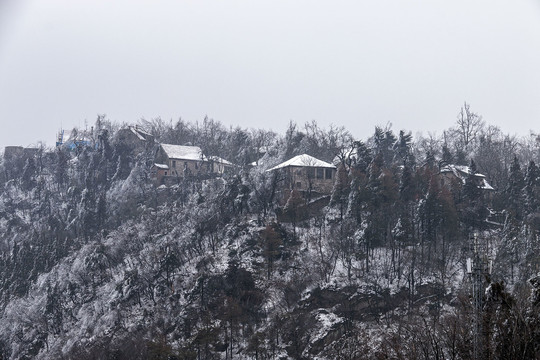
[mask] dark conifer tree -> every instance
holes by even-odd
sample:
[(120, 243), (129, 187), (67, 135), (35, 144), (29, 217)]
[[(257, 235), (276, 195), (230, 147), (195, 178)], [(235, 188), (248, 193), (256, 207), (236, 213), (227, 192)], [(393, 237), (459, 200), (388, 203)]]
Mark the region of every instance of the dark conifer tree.
[(384, 164), (383, 155), (379, 152), (375, 157), (371, 163), (368, 168), (368, 182), (367, 187), (369, 191), (370, 195), (370, 199), (373, 204), (379, 200), (377, 195), (381, 190), (381, 180), (382, 168)]
[(106, 197), (105, 193), (101, 193), (98, 199), (96, 212), (96, 216), (97, 228), (101, 230), (104, 228), (107, 218), (107, 206)]
[(522, 219), (523, 213), (523, 189), (525, 185), (524, 175), (521, 169), (519, 161), (515, 155), (510, 168), (508, 183), (507, 187), (505, 190), (505, 194), (507, 198), (507, 207), (510, 212), (511, 216), (517, 220)]
[(413, 139), (411, 133), (407, 133), (406, 134), (404, 130), (400, 130), (399, 137), (394, 146), (395, 158), (396, 163), (402, 163), (407, 162), (414, 165), (414, 157), (411, 150), (412, 144)]
[(24, 166), (23, 169), (21, 181), (22, 187), (23, 189), (28, 191), (35, 187), (36, 185), (36, 180), (35, 178), (37, 169), (36, 166), (35, 161), (32, 157), (28, 157), (30, 158), (27, 158)]
[(413, 170), (409, 162), (405, 162), (402, 170), (399, 189), (400, 197), (403, 202), (409, 202), (415, 200), (417, 193), (417, 189), (414, 177)]
[(131, 163), (131, 155), (132, 149), (128, 146), (126, 144), (117, 142), (114, 147), (113, 159), (116, 161), (111, 163), (114, 167), (111, 173), (114, 174), (112, 178), (113, 181), (124, 180), (128, 177), (131, 171), (132, 164)]
[(465, 179), (465, 182), (463, 186), (463, 192), (464, 198), (468, 200), (469, 202), (473, 203), (479, 200), (482, 195), (482, 191), (480, 185), (476, 176), (477, 172), (476, 164), (475, 164), (474, 160), (471, 160), (468, 173)]
[[(424, 200), (421, 204), (419, 210), (421, 245), (421, 252), (422, 256), (427, 255), (428, 261), (431, 257), (431, 250), (436, 238), (436, 229), (441, 220), (440, 206), (438, 200), (440, 193), (440, 183), (436, 174), (431, 174), (428, 184), (427, 192)], [(424, 247), (428, 249), (427, 253), (424, 251)]]
[(340, 164), (337, 169), (336, 177), (333, 188), (330, 201), (330, 205), (338, 207), (340, 211), (341, 220), (347, 207), (347, 203), (350, 191), (348, 175), (344, 165)]
[(68, 163), (69, 155), (63, 147), (57, 147), (54, 153), (55, 162), (54, 169), (54, 179), (59, 189), (63, 189), (66, 182), (67, 184), (67, 177)]
[(484, 199), (482, 187), (483, 183), (482, 184), (483, 179), (479, 178), (477, 174), (477, 170), (475, 162), (471, 160), (467, 175), (466, 175), (462, 190), (462, 194), (463, 194), (460, 205), (461, 213), (461, 219), (466, 226), (469, 232), (470, 232), (485, 225), (484, 222), (487, 218), (488, 212)]
[(290, 195), (283, 209), (284, 213), (289, 217), (293, 225), (293, 231), (294, 241), (296, 241), (296, 227), (297, 223), (302, 217), (304, 215), (301, 207), (304, 203), (304, 200), (298, 190), (294, 189), (290, 191)]
[(366, 191), (367, 177), (365, 173), (355, 169), (351, 169), (350, 173), (351, 175), (351, 181), (347, 207), (347, 215), (355, 219), (357, 224), (360, 224), (362, 219), (362, 207), (365, 202), (366, 198)]
[(301, 148), (300, 144), (305, 135), (305, 134), (297, 130), (297, 124), (291, 120), (289, 123), (289, 126), (286, 132), (284, 140), (285, 142), (285, 152), (284, 157), (287, 159), (300, 154), (303, 152)]
[(442, 148), (442, 158), (441, 160), (447, 164), (451, 164), (454, 162), (454, 158), (450, 150), (446, 144), (444, 144)]
[(373, 136), (373, 140), (376, 154), (381, 154), (382, 158), (382, 162), (387, 166), (391, 166), (395, 154), (394, 150), (394, 146), (397, 140), (395, 136), (389, 127), (383, 129), (377, 126), (375, 129), (375, 132)]
[(539, 211), (540, 199), (540, 172), (538, 168), (533, 160), (531, 160), (527, 168), (524, 181), (525, 185), (524, 184), (523, 194), (525, 202), (526, 211), (528, 214), (535, 213)]
[(347, 211), (348, 215), (352, 217), (356, 220), (357, 224), (361, 224), (362, 214), (362, 209), (368, 198), (369, 191), (367, 187), (369, 176), (370, 165), (373, 160), (371, 150), (361, 141), (355, 141), (353, 145), (353, 149), (349, 158), (349, 175), (351, 180)]
[(280, 247), (282, 246), (283, 242), (280, 235), (278, 231), (274, 230), (277, 228), (277, 224), (273, 222), (273, 223), (267, 225), (265, 229), (261, 232), (262, 250), (266, 262), (267, 272), (267, 279), (270, 279), (273, 272), (274, 262), (278, 257), (280, 253)]
[(424, 163), (425, 166), (430, 167), (435, 167), (436, 161), (434, 156), (432, 152), (428, 151), (427, 151)]
[(360, 171), (366, 173), (370, 164), (373, 160), (371, 150), (367, 147), (365, 143), (361, 141), (355, 141), (353, 144), (353, 148), (350, 156), (348, 160), (348, 165), (352, 168)]
[(460, 165), (467, 165), (468, 161), (467, 153), (466, 153), (464, 149), (458, 148), (456, 151), (455, 159), (454, 160), (455, 164)]

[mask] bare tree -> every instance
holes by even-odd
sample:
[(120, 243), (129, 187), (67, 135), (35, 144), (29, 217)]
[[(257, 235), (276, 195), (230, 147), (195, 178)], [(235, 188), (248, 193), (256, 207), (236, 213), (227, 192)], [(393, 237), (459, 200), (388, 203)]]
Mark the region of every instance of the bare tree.
[(416, 159), (421, 159), (427, 155), (428, 153), (432, 155), (439, 158), (441, 155), (441, 151), (443, 144), (443, 140), (442, 136), (440, 136), (433, 132), (428, 132), (426, 136), (420, 133), (416, 137), (415, 145), (412, 147), (413, 153)]
[(468, 148), (470, 144), (476, 140), (478, 133), (482, 130), (484, 126), (484, 122), (481, 116), (475, 113), (470, 110), (470, 105), (465, 102), (459, 113), (457, 117), (456, 130), (460, 140), (461, 144), (464, 148)]

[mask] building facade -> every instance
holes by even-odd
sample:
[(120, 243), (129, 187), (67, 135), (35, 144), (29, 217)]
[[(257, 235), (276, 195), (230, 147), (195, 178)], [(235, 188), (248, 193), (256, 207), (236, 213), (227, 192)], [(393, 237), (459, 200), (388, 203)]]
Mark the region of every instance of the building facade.
[(223, 159), (216, 156), (206, 157), (198, 146), (188, 146), (168, 144), (160, 144), (155, 157), (155, 163), (153, 167), (154, 175), (158, 183), (161, 184), (169, 178), (183, 178), (207, 176), (221, 176), (232, 168), (233, 164)]
[(331, 193), (333, 188), (336, 171), (336, 166), (318, 159), (306, 154), (301, 154), (268, 170), (270, 172), (279, 171), (282, 176), (282, 190), (297, 190), (310, 197), (314, 195), (327, 195)]

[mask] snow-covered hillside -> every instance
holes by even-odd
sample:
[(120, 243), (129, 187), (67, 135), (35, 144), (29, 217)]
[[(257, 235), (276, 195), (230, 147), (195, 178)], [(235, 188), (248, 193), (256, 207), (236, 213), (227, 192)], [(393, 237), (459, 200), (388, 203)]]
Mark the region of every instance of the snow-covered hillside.
[[(540, 174), (534, 162), (539, 162), (539, 144), (514, 139), (513, 154), (506, 152), (508, 136), (486, 128), (475, 142), (461, 147), (457, 136), (452, 143), (412, 137), (403, 131), (396, 137), (390, 129), (379, 129), (367, 141), (355, 141), (344, 128), (319, 129), (314, 122), (299, 131), (293, 122), (284, 136), (261, 130), (228, 129), (208, 118), (201, 126), (180, 122), (174, 125), (142, 123), (156, 141), (154, 145), (119, 136), (122, 132), (105, 120), (96, 125), (95, 142), (76, 148), (39, 149), (31, 155), (4, 156), (0, 165), (0, 359), (472, 359), (476, 335), (489, 359), (536, 358), (540, 345), (539, 288)], [(164, 185), (157, 184), (153, 167), (157, 142), (197, 145), (206, 155), (224, 158), (237, 166), (223, 175), (169, 178)], [(304, 152), (337, 167), (331, 194), (284, 188), (283, 173), (268, 170)], [(476, 256), (482, 267), (481, 333), (474, 333), (473, 277), (467, 273), (467, 259)], [(469, 166), (470, 176), (447, 178), (438, 169), (451, 162)], [(487, 190), (474, 184), (480, 173), (496, 188)]]

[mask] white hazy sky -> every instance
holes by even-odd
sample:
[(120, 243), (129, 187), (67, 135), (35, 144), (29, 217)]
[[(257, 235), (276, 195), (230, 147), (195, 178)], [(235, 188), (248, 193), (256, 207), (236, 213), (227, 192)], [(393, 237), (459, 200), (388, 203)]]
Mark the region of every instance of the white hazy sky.
[(343, 125), (361, 140), (372, 134), (375, 125), (391, 122), (395, 130), (438, 132), (453, 125), (464, 100), (488, 122), (509, 133), (524, 134), (540, 128), (540, 0), (325, 0), (0, 0), (0, 145), (29, 145), (41, 140), (50, 145), (60, 127), (69, 128), (93, 124), (97, 114), (106, 114), (109, 119), (120, 122), (135, 122), (141, 118), (201, 120), (207, 115), (228, 125), (265, 128), (283, 132), (290, 119), (302, 124), (315, 118), (321, 126)]

